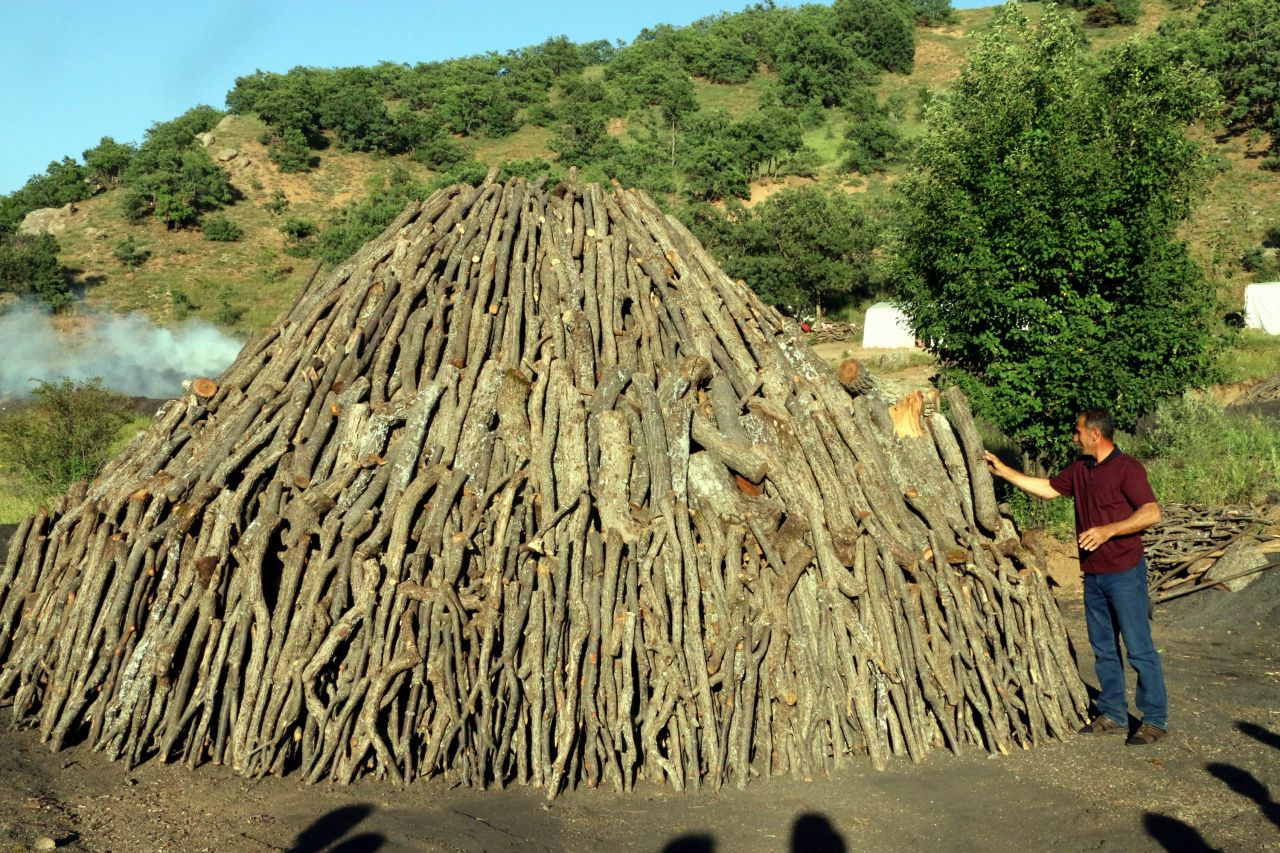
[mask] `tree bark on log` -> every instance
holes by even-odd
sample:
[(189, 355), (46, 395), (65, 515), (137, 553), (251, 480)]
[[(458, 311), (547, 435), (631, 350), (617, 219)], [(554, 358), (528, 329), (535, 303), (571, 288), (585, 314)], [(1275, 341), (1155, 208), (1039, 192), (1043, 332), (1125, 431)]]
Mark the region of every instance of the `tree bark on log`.
[(1026, 550), (997, 547), (1011, 526), (999, 513), (964, 396), (949, 389), (950, 422), (921, 396), (891, 415), (860, 364), (826, 369), (773, 309), (724, 274), (684, 228), (641, 194), (567, 182), (551, 189), (515, 181), (445, 189), (407, 209), (383, 234), (312, 286), (219, 377), (171, 404), (99, 477), (20, 526), (0, 567), (0, 699), (55, 748), (80, 737), (117, 759), (223, 763), (250, 777), (295, 771), (310, 782), (370, 775), (400, 783), (432, 775), (479, 787), (534, 783), (552, 797), (566, 786), (606, 784), (627, 792), (643, 777), (683, 790), (784, 774), (806, 779), (862, 757), (881, 768), (895, 755), (918, 761), (935, 748), (1005, 751), (1069, 733), (1087, 701), (1048, 587)]

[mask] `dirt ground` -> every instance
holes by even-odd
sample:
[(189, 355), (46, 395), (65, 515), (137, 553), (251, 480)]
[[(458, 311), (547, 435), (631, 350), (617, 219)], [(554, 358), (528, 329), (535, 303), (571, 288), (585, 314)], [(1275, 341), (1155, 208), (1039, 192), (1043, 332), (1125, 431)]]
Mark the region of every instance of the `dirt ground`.
[[(541, 791), (520, 788), (484, 792), (454, 788), (437, 779), (400, 788), (368, 780), (348, 787), (305, 785), (296, 778), (241, 779), (223, 767), (186, 768), (147, 763), (131, 771), (82, 746), (51, 754), (32, 731), (0, 727), (0, 852), (37, 848), (106, 851), (404, 851), (629, 850), (645, 851), (896, 850), (1280, 850), (1280, 571), (1270, 571), (1241, 593), (1205, 591), (1157, 609), (1154, 630), (1165, 661), (1172, 706), (1170, 736), (1152, 747), (1127, 747), (1118, 735), (1081, 736), (1009, 755), (934, 752), (922, 765), (899, 760), (880, 773), (858, 759), (830, 778), (758, 780), (746, 788), (678, 794), (651, 786), (623, 796), (606, 789), (569, 791), (544, 808)], [(1077, 584), (1056, 587), (1087, 683), (1093, 683)], [(1068, 582), (1075, 566), (1060, 553), (1051, 558), (1052, 575)]]

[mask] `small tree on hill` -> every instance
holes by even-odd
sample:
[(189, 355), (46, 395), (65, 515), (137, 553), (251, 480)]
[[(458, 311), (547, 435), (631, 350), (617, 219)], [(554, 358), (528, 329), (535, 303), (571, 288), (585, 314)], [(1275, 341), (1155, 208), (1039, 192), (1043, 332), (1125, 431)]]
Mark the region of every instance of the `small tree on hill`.
[(684, 218), (730, 276), (744, 279), (764, 300), (776, 305), (789, 305), (798, 310), (820, 303), (829, 309), (871, 295), (877, 285), (873, 255), (879, 241), (879, 232), (861, 204), (844, 192), (807, 186), (783, 190), (750, 209), (730, 200), (724, 213), (707, 204), (690, 207)]
[(902, 0), (835, 0), (832, 6), (837, 35), (859, 55), (877, 67), (888, 71), (909, 74), (913, 69), (915, 48), (914, 13)]
[(85, 167), (88, 177), (100, 189), (109, 189), (118, 186), (136, 151), (136, 146), (118, 143), (111, 136), (103, 136), (98, 145), (83, 152)]
[(825, 107), (841, 106), (850, 91), (868, 84), (874, 76), (874, 68), (836, 33), (832, 10), (820, 6), (811, 5), (802, 7), (787, 17), (774, 51), (778, 83), (783, 103), (794, 106), (818, 103)]
[(120, 430), (128, 420), (127, 400), (116, 392), (103, 388), (99, 379), (78, 382), (65, 378), (56, 382), (42, 382), (34, 389), (35, 405), (0, 416), (0, 464), (26, 478), (43, 494), (56, 494), (65, 490), (73, 482), (95, 476), (103, 465)]
[(1223, 117), (1231, 131), (1239, 132), (1256, 128), (1270, 134), (1272, 159), (1267, 162), (1270, 167), (1280, 167), (1280, 17), (1274, 0), (1211, 0), (1204, 4), (1193, 23), (1167, 25), (1161, 30), (1175, 46), (1189, 51), (1197, 62), (1215, 74), (1222, 88), (1224, 99)]
[(53, 310), (63, 310), (71, 305), (73, 298), (68, 282), (69, 274), (58, 261), (59, 243), (53, 235), (42, 233), (38, 234), (15, 234), (0, 237), (0, 293), (7, 292), (23, 297), (34, 298)]
[(212, 130), (223, 114), (207, 106), (199, 106), (171, 121), (155, 124), (148, 130), (146, 140), (132, 156), (122, 176), (123, 183), (130, 190), (121, 199), (122, 211), (128, 220), (136, 221), (149, 214), (157, 216), (171, 229), (196, 225), (202, 214), (235, 201), (236, 193), (223, 169), (214, 163), (195, 135)]
[(916, 171), (900, 182), (897, 255), (899, 292), (917, 335), (938, 355), (948, 376), (966, 389), (978, 409), (1038, 460), (1059, 461), (1071, 450), (1064, 426), (1081, 409), (1103, 405), (1114, 412), (1121, 427), (1130, 426), (1162, 397), (1179, 393), (1211, 372), (1213, 293), (1175, 233), (1205, 182), (1205, 154), (1185, 133), (1186, 126), (1214, 107), (1213, 86), (1202, 72), (1172, 59), (1157, 47), (1131, 41), (1095, 61), (1083, 48), (1066, 15), (1050, 7), (1039, 27), (1031, 28), (1017, 9), (1002, 10), (991, 33), (983, 36), (949, 98), (933, 101)]

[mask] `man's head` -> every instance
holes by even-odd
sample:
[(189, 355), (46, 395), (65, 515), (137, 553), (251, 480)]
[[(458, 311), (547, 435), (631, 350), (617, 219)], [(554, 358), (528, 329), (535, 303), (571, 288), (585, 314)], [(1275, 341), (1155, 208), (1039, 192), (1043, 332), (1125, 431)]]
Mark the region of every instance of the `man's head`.
[(1077, 418), (1073, 439), (1079, 445), (1084, 454), (1098, 458), (1098, 450), (1111, 446), (1114, 432), (1114, 421), (1108, 411), (1100, 409), (1091, 409), (1081, 413)]

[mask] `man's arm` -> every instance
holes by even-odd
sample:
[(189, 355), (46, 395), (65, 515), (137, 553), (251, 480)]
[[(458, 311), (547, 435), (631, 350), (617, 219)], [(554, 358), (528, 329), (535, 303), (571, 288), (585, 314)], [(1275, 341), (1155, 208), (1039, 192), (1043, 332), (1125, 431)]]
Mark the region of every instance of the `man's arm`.
[(1117, 536), (1139, 532), (1159, 522), (1163, 516), (1157, 502), (1149, 502), (1138, 507), (1131, 516), (1123, 520), (1091, 528), (1081, 533), (1078, 538), (1079, 547), (1091, 551), (1095, 550), (1108, 540)]
[(1020, 489), (1034, 496), (1048, 500), (1062, 496), (1050, 484), (1049, 479), (1033, 477), (1017, 470), (1006, 464), (994, 454), (988, 451), (984, 451), (984, 457), (991, 473), (1004, 479)]

